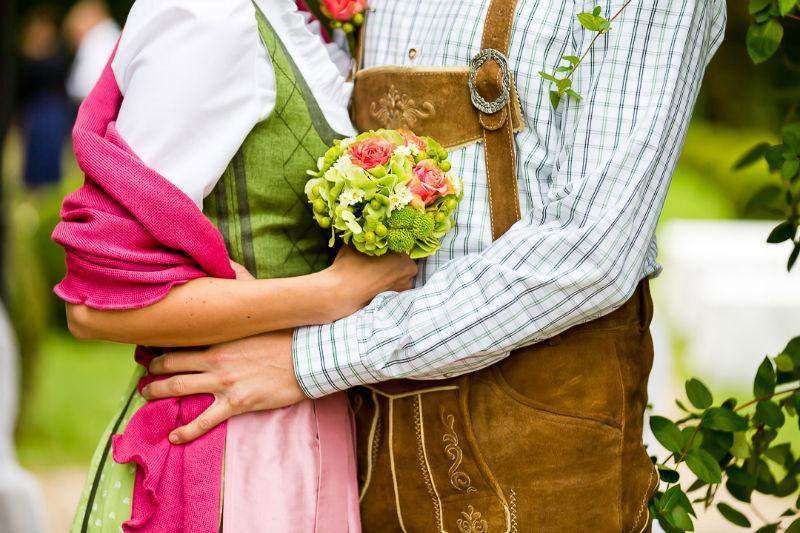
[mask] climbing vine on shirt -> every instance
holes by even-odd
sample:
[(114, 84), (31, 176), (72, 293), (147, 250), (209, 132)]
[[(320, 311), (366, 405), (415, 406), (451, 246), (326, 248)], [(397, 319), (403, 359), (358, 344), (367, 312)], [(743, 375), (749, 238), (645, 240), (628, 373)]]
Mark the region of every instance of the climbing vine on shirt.
[(581, 26), (595, 35), (582, 55), (564, 55), (552, 73), (542, 71), (538, 72), (542, 78), (552, 83), (554, 87), (549, 93), (552, 106), (556, 109), (564, 97), (570, 97), (580, 102), (583, 98), (573, 87), (573, 75), (588, 55), (599, 38), (611, 30), (612, 24), (633, 0), (627, 0), (609, 19), (602, 16), (603, 10), (601, 6), (597, 6), (590, 12), (582, 12), (577, 15), (577, 19)]

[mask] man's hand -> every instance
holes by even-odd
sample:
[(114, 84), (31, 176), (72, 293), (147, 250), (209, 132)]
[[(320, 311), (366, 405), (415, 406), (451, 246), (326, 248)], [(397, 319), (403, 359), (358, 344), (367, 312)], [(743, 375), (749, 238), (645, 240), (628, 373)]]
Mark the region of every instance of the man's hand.
[(148, 400), (205, 393), (213, 394), (215, 399), (212, 405), (191, 423), (177, 429), (170, 434), (169, 439), (173, 444), (182, 444), (196, 439), (232, 416), (248, 412), (279, 408), (294, 404), (306, 398), (294, 375), (292, 352), (292, 331), (279, 331), (216, 345), (203, 350), (175, 351), (164, 354), (151, 362), (149, 369), (153, 375), (177, 374), (163, 380), (151, 383), (143, 389), (143, 394)]

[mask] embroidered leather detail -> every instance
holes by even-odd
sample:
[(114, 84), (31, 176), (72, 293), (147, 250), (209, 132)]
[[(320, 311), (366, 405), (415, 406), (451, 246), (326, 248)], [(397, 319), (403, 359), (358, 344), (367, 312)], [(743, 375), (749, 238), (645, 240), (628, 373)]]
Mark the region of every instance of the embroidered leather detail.
[(442, 409), (440, 412), (442, 422), (448, 431), (444, 433), (442, 440), (444, 444), (444, 452), (450, 460), (451, 464), (448, 471), (450, 484), (455, 489), (460, 492), (473, 493), (478, 491), (472, 484), (471, 479), (464, 471), (459, 469), (463, 459), (463, 452), (459, 444), (459, 440), (454, 427), (455, 417), (451, 414), (446, 414)]
[(370, 106), (370, 114), (385, 128), (393, 129), (404, 128), (412, 129), (420, 118), (428, 118), (435, 115), (435, 107), (431, 102), (425, 101), (418, 105), (416, 101), (405, 93), (401, 93), (394, 85), (390, 85), (388, 92), (377, 102), (373, 101)]
[(473, 506), (469, 505), (466, 510), (461, 512), (462, 518), (457, 519), (457, 524), (459, 533), (488, 533), (488, 522), (483, 518), (481, 513), (475, 510)]
[(514, 489), (511, 489), (509, 493), (509, 503), (510, 525), (509, 529), (510, 533), (518, 533), (517, 511), (516, 498), (516, 493)]
[(442, 530), (442, 516), (441, 505), (433, 481), (430, 471), (425, 449), (425, 440), (422, 419), (422, 400), (420, 394), (415, 397), (415, 407), (413, 412), (414, 420), (414, 427), (417, 439), (417, 454), (418, 466), (422, 474), (427, 491), (432, 501), (435, 519), (440, 531)]

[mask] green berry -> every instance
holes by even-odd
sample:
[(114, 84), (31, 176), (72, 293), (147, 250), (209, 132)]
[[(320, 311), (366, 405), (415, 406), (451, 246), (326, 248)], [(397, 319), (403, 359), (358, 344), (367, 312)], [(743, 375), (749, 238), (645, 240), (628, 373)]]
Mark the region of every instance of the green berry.
[(440, 223), (444, 221), (446, 217), (446, 215), (445, 214), (441, 212), (437, 212), (435, 216), (435, 222)]
[(415, 241), (414, 237), (411, 231), (407, 229), (392, 229), (389, 233), (387, 243), (390, 250), (399, 253), (408, 253), (414, 245)]
[(356, 13), (353, 17), (352, 21), (355, 25), (360, 26), (364, 21), (364, 15), (361, 13)]
[(327, 205), (325, 201), (320, 198), (319, 198), (313, 201), (313, 207), (314, 211), (318, 213), (322, 213), (326, 211), (327, 209)]
[(375, 230), (375, 234), (379, 237), (383, 237), (387, 235), (388, 231), (388, 230), (385, 225), (379, 223), (376, 227)]
[(382, 203), (378, 198), (374, 198), (370, 201), (370, 205), (372, 209), (377, 210), (381, 208), (383, 204)]
[(449, 160), (444, 159), (446, 160), (441, 161), (440, 165), (439, 165), (441, 169), (443, 172), (447, 172), (451, 170), (452, 166)]
[(448, 152), (442, 148), (439, 148), (437, 151), (438, 158), (443, 160), (448, 158)]
[(329, 217), (321, 217), (318, 221), (319, 226), (324, 229), (330, 228), (331, 224), (331, 218)]
[(376, 236), (374, 232), (372, 231), (366, 231), (364, 234), (364, 239), (366, 243), (374, 243), (375, 241)]
[(445, 205), (447, 209), (451, 211), (455, 210), (458, 204), (458, 203), (454, 198), (450, 198), (446, 200)]
[(342, 24), (342, 30), (346, 33), (348, 34), (353, 32), (354, 31), (354, 27), (352, 23), (347, 22)]

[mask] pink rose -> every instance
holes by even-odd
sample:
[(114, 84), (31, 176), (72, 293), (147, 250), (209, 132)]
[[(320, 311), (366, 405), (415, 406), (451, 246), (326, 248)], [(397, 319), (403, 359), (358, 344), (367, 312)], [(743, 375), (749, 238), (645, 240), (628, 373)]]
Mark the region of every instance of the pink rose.
[(432, 159), (427, 159), (418, 163), (413, 169), (414, 177), (408, 185), (410, 190), (415, 196), (419, 197), (426, 206), (430, 206), (434, 202), (440, 197), (453, 191), (450, 181)]
[(359, 166), (364, 169), (368, 170), (388, 162), (394, 150), (394, 145), (389, 141), (379, 137), (370, 137), (354, 143), (349, 147), (349, 153), (354, 164)]
[(355, 14), (363, 12), (366, 7), (366, 0), (322, 0), (324, 10), (332, 19), (342, 22), (348, 22), (352, 20)]
[(399, 129), (398, 131), (402, 136), (407, 147), (412, 145), (416, 146), (419, 150), (423, 152), (427, 150), (427, 143), (422, 139), (418, 136), (409, 130), (405, 129)]

